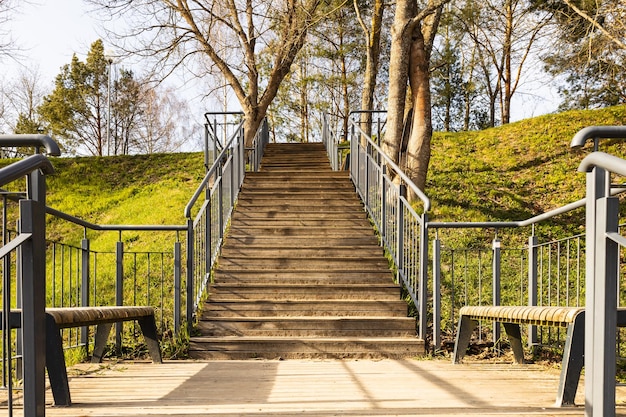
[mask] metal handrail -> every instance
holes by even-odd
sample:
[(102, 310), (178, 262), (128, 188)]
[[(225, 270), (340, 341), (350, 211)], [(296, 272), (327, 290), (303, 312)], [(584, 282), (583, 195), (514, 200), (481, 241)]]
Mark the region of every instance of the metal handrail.
[(38, 169), (46, 174), (50, 174), (54, 173), (54, 169), (47, 157), (41, 154), (35, 154), (37, 155), (32, 155), (24, 159), (13, 163), (1, 169), (0, 170), (0, 186), (2, 186), (18, 179)]
[(202, 194), (205, 189), (211, 178), (215, 173), (219, 166), (218, 161), (222, 161), (233, 143), (239, 135), (239, 131), (243, 125), (243, 121), (239, 123), (235, 133), (233, 133), (221, 152), (215, 159), (215, 161), (213, 164), (208, 170), (200, 184), (197, 188), (193, 195), (185, 207), (184, 212), (185, 218), (191, 218), (191, 211), (198, 199)]
[(184, 231), (188, 229), (185, 225), (105, 225), (95, 224), (47, 206), (46, 209), (46, 213), (91, 230), (98, 231)]
[(401, 169), (364, 131), (353, 121), (351, 121), (353, 127), (356, 128), (361, 135), (366, 138), (368, 144), (374, 148), (380, 154), (384, 161), (394, 172), (397, 175), (404, 181), (408, 188), (416, 194), (423, 204), (425, 212), (429, 212), (431, 207), (431, 203), (429, 198), (425, 194)]
[(50, 156), (60, 156), (61, 152), (59, 147), (55, 141), (49, 136), (40, 134), (15, 134), (11, 135), (0, 135), (0, 147), (27, 147), (32, 146), (38, 148), (42, 147), (46, 149), (46, 153)]
[[(596, 167), (602, 168), (613, 173), (618, 174), (623, 176), (626, 175), (626, 160), (620, 158), (603, 152), (593, 152), (584, 158), (578, 168), (578, 172), (591, 172)], [(626, 129), (622, 132), (626, 135)]]
[[(436, 229), (445, 228), (449, 229), (468, 228), (493, 228), (497, 229), (504, 228), (516, 228), (530, 226), (538, 223), (569, 212), (579, 208), (584, 207), (587, 201), (586, 198), (565, 205), (544, 213), (537, 215), (525, 220), (518, 221), (486, 222), (428, 222), (426, 225), (427, 228)], [(615, 188), (611, 190), (611, 195), (618, 195), (626, 191), (626, 188)]]
[(569, 146), (573, 148), (583, 147), (589, 139), (594, 139), (595, 150), (597, 150), (598, 140), (602, 138), (609, 139), (622, 139), (626, 138), (626, 126), (591, 126), (582, 129), (576, 133)]

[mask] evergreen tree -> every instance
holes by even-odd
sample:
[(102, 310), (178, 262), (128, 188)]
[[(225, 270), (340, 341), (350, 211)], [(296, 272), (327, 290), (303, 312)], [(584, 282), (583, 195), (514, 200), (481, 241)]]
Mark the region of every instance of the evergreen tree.
[(108, 65), (105, 58), (102, 40), (98, 40), (92, 44), (85, 63), (81, 61), (74, 55), (70, 64), (63, 66), (55, 81), (55, 87), (51, 94), (44, 97), (43, 103), (39, 108), (39, 112), (47, 126), (50, 133), (59, 140), (60, 144), (66, 151), (75, 152), (85, 149), (89, 154), (103, 156), (106, 144), (107, 102)]

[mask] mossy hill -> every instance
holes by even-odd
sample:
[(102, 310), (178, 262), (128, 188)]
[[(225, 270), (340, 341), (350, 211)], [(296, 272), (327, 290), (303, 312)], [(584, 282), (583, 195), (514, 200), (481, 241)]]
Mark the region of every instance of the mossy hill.
[[(578, 130), (591, 125), (626, 125), (626, 105), (598, 110), (568, 112), (537, 117), (478, 132), (434, 133), (431, 162), (426, 192), (432, 200), (431, 220), (446, 221), (488, 221), (524, 219), (584, 197), (585, 176), (577, 171), (578, 164), (591, 150), (590, 145), (581, 150), (570, 150), (569, 143)], [(182, 153), (136, 156), (59, 158), (52, 159), (57, 173), (48, 179), (48, 205), (97, 224), (184, 224), (183, 209), (204, 174), (202, 153)], [(50, 220), (50, 232), (53, 239), (69, 235), (74, 243), (83, 237), (82, 228)], [(626, 145), (616, 141), (602, 142), (601, 150), (626, 158)], [(95, 237), (95, 244), (107, 245), (118, 238), (115, 233), (108, 233), (109, 237)], [(140, 241), (140, 233), (124, 232), (123, 239), (131, 244)]]

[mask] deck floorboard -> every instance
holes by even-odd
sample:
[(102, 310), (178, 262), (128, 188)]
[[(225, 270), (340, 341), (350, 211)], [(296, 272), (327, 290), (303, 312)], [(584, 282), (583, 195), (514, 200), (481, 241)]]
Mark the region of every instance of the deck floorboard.
[[(467, 415), (492, 416), (583, 416), (583, 407), (555, 408), (554, 404), (559, 375), (558, 369), (551, 369), (535, 365), (517, 365), (490, 363), (473, 363), (454, 365), (442, 360), (360, 360), (332, 361), (291, 360), (281, 361), (260, 360), (256, 361), (167, 361), (161, 365), (139, 362), (104, 363), (99, 365), (83, 364), (73, 367), (70, 373), (70, 387), (73, 403), (72, 407), (53, 407), (51, 393), (47, 392), (49, 405), (46, 410), (46, 416), (111, 416), (218, 416), (223, 417), (246, 416), (301, 416), (308, 417), (331, 416), (451, 416)], [(618, 387), (618, 415), (626, 415), (626, 387)], [(582, 383), (577, 396), (577, 405), (585, 402)]]

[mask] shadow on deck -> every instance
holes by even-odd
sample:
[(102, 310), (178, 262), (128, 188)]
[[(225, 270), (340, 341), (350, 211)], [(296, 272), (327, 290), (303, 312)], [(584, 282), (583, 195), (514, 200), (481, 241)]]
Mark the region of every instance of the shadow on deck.
[[(372, 361), (297, 361), (170, 361), (158, 366), (147, 363), (123, 362), (101, 366), (84, 364), (77, 366), (70, 382), (74, 403), (70, 408), (48, 407), (46, 414), (50, 416), (201, 416), (212, 415), (224, 417), (244, 416), (370, 416), (393, 415), (397, 416), (452, 415), (583, 416), (583, 407), (555, 408), (554, 401), (559, 376), (558, 371), (531, 365), (520, 366), (492, 363), (452, 365), (447, 361), (388, 360)], [(618, 404), (625, 404), (626, 388), (618, 387)], [(577, 398), (578, 405), (584, 401), (582, 383)], [(626, 415), (626, 407), (618, 407), (618, 415)]]

